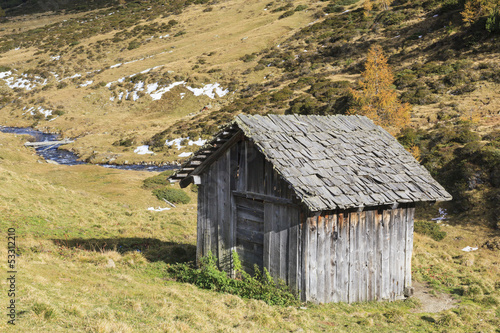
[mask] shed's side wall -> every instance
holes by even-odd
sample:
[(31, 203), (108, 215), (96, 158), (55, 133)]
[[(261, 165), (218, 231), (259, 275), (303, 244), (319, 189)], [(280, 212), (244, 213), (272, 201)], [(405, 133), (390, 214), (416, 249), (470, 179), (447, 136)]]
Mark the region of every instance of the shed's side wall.
[[(301, 220), (299, 207), (295, 204), (294, 193), (250, 141), (246, 140), (237, 143), (225, 152), (201, 173), (201, 183), (198, 189), (198, 227), (197, 258), (207, 255), (210, 251), (219, 258), (219, 266), (230, 273), (232, 269), (231, 254), (233, 249), (237, 251), (247, 271), (251, 271), (255, 262), (268, 270), (273, 277), (282, 279), (297, 290), (301, 289), (301, 262), (300, 258)], [(261, 207), (263, 207), (263, 231), (257, 222), (261, 217)], [(263, 236), (262, 242), (259, 233)]]
[(411, 259), (413, 243), (413, 221), (414, 207), (409, 205), (394, 209), (368, 209), (362, 212), (352, 211), (341, 211), (324, 213), (318, 216), (308, 217), (305, 226), (305, 231), (302, 235), (303, 251), (302, 262), (303, 270), (301, 299), (321, 303), (334, 302), (354, 302), (386, 299), (393, 300), (403, 297), (405, 287), (411, 286)]

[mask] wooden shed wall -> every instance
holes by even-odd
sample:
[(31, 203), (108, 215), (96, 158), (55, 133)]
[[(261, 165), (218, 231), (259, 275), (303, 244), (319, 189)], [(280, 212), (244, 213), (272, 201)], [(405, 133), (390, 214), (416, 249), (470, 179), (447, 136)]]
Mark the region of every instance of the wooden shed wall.
[(282, 279), (295, 290), (301, 292), (301, 299), (314, 302), (351, 302), (382, 299), (392, 300), (402, 297), (405, 287), (411, 286), (411, 258), (413, 242), (413, 222), (414, 206), (405, 204), (396, 209), (371, 208), (360, 212), (339, 210), (312, 216), (296, 199), (293, 192), (250, 141), (246, 139), (235, 144), (224, 152), (201, 173), (201, 183), (198, 189), (198, 223), (197, 258), (207, 255), (210, 250), (219, 260), (220, 268), (232, 273), (232, 249), (237, 251), (247, 271), (252, 272), (254, 263), (269, 270), (272, 277)]
[(246, 270), (252, 272), (254, 263), (258, 264), (262, 270), (265, 266), (273, 277), (282, 279), (297, 289), (300, 289), (300, 254), (299, 247), (301, 238), (299, 225), (301, 213), (293, 192), (277, 173), (272, 166), (248, 139), (235, 144), (220, 155), (216, 160), (201, 173), (201, 183), (198, 189), (198, 225), (197, 258), (207, 255), (210, 251), (219, 258), (219, 266), (230, 273), (232, 269), (231, 254), (233, 249), (237, 251)]
[(341, 211), (325, 213), (307, 218), (306, 231), (302, 233), (303, 252), (302, 261), (302, 290), (301, 299), (309, 301), (322, 303), (333, 302), (352, 302), (376, 300), (394, 300), (404, 296), (404, 288), (411, 286), (411, 259), (413, 243), (413, 224), (414, 206), (407, 205), (396, 209), (368, 209), (361, 212), (353, 211)]

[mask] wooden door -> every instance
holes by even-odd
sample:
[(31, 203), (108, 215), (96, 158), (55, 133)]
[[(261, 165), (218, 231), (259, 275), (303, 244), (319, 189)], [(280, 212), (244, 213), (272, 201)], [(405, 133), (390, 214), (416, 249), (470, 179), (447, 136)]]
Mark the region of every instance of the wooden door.
[(254, 274), (254, 264), (257, 264), (262, 272), (263, 262), (264, 225), (264, 202), (260, 200), (249, 199), (235, 196), (236, 212), (236, 250), (242, 263), (244, 270), (250, 274)]

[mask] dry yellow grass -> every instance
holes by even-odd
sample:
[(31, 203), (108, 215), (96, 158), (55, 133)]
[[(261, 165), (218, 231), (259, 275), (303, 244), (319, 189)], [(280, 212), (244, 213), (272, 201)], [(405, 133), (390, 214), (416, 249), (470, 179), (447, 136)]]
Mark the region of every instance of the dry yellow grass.
[[(148, 212), (146, 207), (163, 205), (141, 188), (141, 181), (151, 174), (105, 169), (94, 166), (67, 167), (40, 163), (39, 158), (23, 146), (24, 138), (0, 133), (0, 228), (17, 227), (18, 271), (16, 277), (17, 327), (8, 326), (5, 320), (0, 321), (0, 331), (5, 332), (203, 332), (223, 331), (234, 332), (289, 331), (387, 332), (402, 331), (435, 332), (449, 330), (451, 326), (456, 331), (494, 331), (500, 323), (500, 314), (497, 309), (500, 299), (498, 290), (500, 271), (498, 252), (479, 247), (488, 239), (500, 236), (497, 232), (477, 226), (443, 226), (448, 235), (443, 241), (437, 242), (425, 236), (415, 234), (413, 268), (414, 278), (461, 300), (454, 309), (433, 313), (422, 313), (418, 300), (402, 302), (372, 302), (352, 305), (342, 304), (315, 305), (306, 303), (303, 308), (269, 306), (262, 302), (199, 289), (191, 285), (174, 282), (165, 275), (166, 264), (159, 258), (174, 259), (181, 249), (193, 249), (196, 241), (196, 213), (195, 194), (187, 190), (193, 202), (166, 212)], [(5, 238), (0, 244), (0, 257), (7, 258)], [(460, 250), (467, 245), (481, 248), (468, 254)], [(5, 292), (0, 297), (1, 305), (9, 301)], [(1, 279), (0, 288), (6, 290), (7, 280)], [(111, 259), (116, 267), (108, 267)], [(461, 291), (471, 296), (461, 297)]]

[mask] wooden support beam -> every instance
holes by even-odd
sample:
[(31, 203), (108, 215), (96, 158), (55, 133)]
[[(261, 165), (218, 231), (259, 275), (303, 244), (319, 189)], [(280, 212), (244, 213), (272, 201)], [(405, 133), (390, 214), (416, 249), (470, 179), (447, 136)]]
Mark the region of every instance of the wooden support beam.
[(294, 204), (292, 200), (284, 198), (267, 195), (252, 192), (248, 192), (232, 191), (232, 193), (236, 196), (237, 196), (249, 199), (260, 200), (271, 203), (284, 204), (292, 205)]
[(68, 144), (74, 142), (73, 140), (65, 139), (66, 140), (56, 141), (52, 141), (34, 142), (27, 142), (23, 145), (27, 146), (38, 147), (44, 146), (61, 145)]

